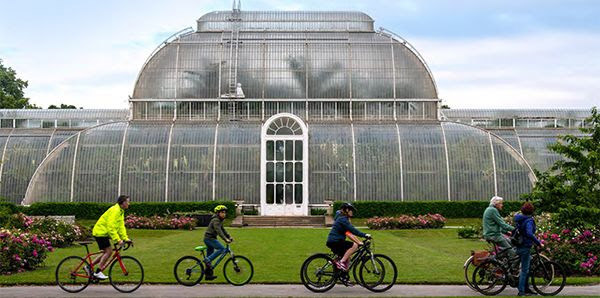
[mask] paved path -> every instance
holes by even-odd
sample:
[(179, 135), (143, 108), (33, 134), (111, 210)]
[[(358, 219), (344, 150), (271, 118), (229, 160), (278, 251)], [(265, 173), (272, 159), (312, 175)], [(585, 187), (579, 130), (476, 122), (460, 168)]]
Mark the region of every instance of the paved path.
[[(324, 295), (310, 292), (301, 285), (267, 285), (255, 284), (238, 287), (227, 285), (202, 285), (188, 287), (173, 285), (144, 285), (132, 294), (121, 294), (108, 285), (91, 285), (82, 292), (75, 294), (66, 293), (56, 286), (38, 286), (0, 287), (0, 297), (137, 297), (268, 297), (356, 297), (381, 296), (385, 297), (398, 296), (481, 296), (464, 286), (454, 285), (397, 285), (385, 293), (373, 293), (358, 286), (348, 288), (341, 285), (338, 285)], [(559, 295), (600, 296), (600, 285), (578, 287), (574, 286), (566, 287)], [(517, 295), (516, 289), (508, 288), (501, 295)]]

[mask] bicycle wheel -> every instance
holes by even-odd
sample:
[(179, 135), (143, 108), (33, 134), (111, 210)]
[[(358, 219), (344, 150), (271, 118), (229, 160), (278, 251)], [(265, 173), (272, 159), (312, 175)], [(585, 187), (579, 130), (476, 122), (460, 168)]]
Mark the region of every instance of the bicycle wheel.
[(555, 262), (551, 261), (544, 261), (532, 266), (530, 273), (531, 277), (531, 284), (536, 292), (545, 296), (552, 296), (561, 292), (566, 284), (566, 273), (562, 267), (562, 266)]
[(120, 261), (117, 259), (111, 263), (109, 271), (109, 280), (112, 286), (117, 290), (124, 293), (130, 293), (138, 289), (142, 284), (144, 277), (144, 271), (140, 262), (136, 259), (130, 256), (122, 256)]
[(473, 273), (473, 272), (476, 267), (473, 263), (473, 256), (472, 256), (468, 258), (463, 267), (464, 267), (464, 277), (468, 287), (474, 291), (477, 291), (473, 285), (472, 279)]
[(306, 259), (302, 265), (300, 274), (303, 285), (312, 292), (326, 292), (335, 286), (337, 275), (335, 266), (333, 264), (333, 260), (327, 254), (315, 254)]
[(375, 292), (384, 292), (390, 289), (395, 283), (398, 275), (397, 268), (392, 259), (385, 255), (379, 254), (374, 254), (373, 259), (367, 258), (361, 265), (359, 272), (362, 285), (369, 290)]
[(62, 260), (57, 267), (55, 273), (56, 284), (65, 291), (71, 293), (76, 293), (81, 291), (89, 285), (91, 281), (91, 272), (87, 272), (86, 268), (89, 268), (89, 264), (83, 258), (76, 256), (69, 256)]
[(226, 280), (231, 284), (237, 286), (241, 286), (247, 284), (252, 279), (254, 271), (253, 266), (250, 260), (243, 256), (236, 255), (226, 261), (223, 267), (223, 273)]
[(494, 261), (488, 261), (483, 263), (476, 267), (473, 273), (472, 278), (472, 282), (475, 289), (479, 292), (485, 295), (496, 295), (503, 291), (507, 287), (506, 271), (503, 266), (499, 263)]
[(193, 286), (199, 283), (202, 279), (204, 275), (204, 265), (200, 260), (195, 257), (191, 256), (184, 256), (177, 261), (174, 267), (174, 275), (178, 283), (185, 286)]

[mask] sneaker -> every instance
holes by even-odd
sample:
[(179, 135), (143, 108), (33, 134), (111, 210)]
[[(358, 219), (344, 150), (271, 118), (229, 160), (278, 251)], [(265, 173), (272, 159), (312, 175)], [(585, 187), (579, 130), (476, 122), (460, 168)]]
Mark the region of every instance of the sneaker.
[(338, 260), (335, 260), (334, 258), (333, 263), (336, 267), (337, 269), (345, 271), (344, 268), (345, 268), (343, 263)]
[(104, 273), (100, 271), (93, 274), (93, 275), (95, 278), (103, 280), (108, 279), (108, 277), (103, 274)]
[(207, 275), (205, 278), (205, 280), (209, 281), (213, 280), (217, 278), (217, 276), (213, 275)]

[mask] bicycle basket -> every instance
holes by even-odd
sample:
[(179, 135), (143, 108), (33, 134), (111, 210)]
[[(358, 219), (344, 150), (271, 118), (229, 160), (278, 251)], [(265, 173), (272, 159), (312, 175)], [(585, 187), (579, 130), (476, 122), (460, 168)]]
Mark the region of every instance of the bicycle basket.
[(472, 251), (473, 260), (472, 263), (476, 266), (477, 266), (490, 257), (490, 252), (485, 250), (481, 250), (483, 251)]

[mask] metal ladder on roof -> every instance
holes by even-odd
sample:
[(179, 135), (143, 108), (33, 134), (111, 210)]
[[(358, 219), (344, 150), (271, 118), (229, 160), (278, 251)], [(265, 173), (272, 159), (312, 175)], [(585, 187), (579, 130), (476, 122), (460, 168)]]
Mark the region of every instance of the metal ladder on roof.
[(228, 113), (231, 119), (236, 119), (236, 113), (237, 99), (242, 98), (237, 95), (237, 87), (238, 83), (237, 79), (239, 48), (239, 33), (241, 17), (240, 9), (241, 5), (240, 1), (237, 2), (234, 0), (231, 16), (227, 19), (231, 24), (231, 32), (229, 40), (229, 54), (228, 93), (221, 97), (229, 98), (228, 107)]

